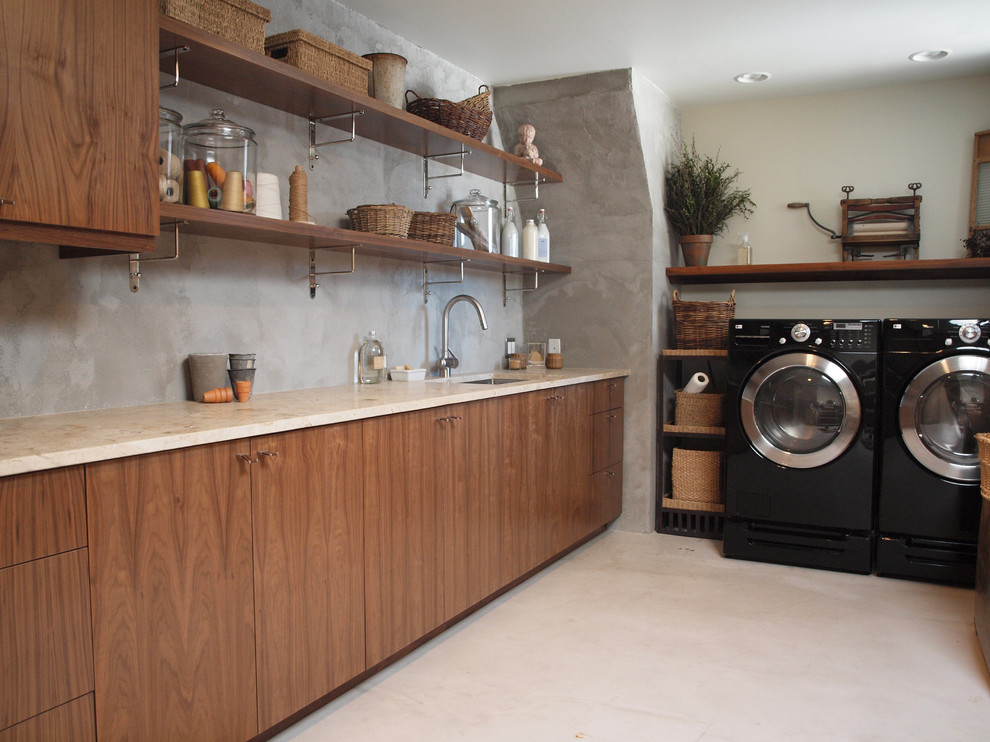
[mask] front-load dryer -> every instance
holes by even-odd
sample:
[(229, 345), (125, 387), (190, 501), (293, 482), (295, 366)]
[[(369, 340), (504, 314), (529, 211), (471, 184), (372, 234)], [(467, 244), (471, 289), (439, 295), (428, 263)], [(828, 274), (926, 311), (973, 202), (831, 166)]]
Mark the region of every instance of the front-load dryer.
[(764, 320), (738, 319), (730, 321), (726, 407), (726, 506), (722, 547), (725, 556), (869, 574), (872, 569), (873, 490), (877, 409), (880, 322), (876, 320)]
[(876, 566), (879, 575), (970, 585), (974, 584), (977, 540), (980, 518), (980, 466), (975, 432), (990, 432), (990, 319), (886, 319), (883, 326), (882, 395), (882, 441), (878, 495)]

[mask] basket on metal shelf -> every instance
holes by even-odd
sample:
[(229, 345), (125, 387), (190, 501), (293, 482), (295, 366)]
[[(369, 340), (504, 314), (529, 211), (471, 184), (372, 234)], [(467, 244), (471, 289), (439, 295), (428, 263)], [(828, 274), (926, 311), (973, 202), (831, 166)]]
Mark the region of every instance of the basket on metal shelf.
[(723, 503), (722, 471), (723, 452), (714, 450), (698, 450), (679, 448), (674, 448), (672, 454), (672, 499), (677, 500), (711, 503)]
[(490, 100), (491, 92), (489, 86), (485, 85), (480, 85), (478, 94), (462, 100), (459, 104), (482, 112), (490, 112)]
[(217, 35), (223, 38), (260, 53), (264, 53), (265, 27), (272, 20), (271, 11), (248, 0), (159, 0), (159, 9), (162, 14)]
[(675, 390), (675, 425), (682, 426), (713, 428), (724, 427), (724, 395), (713, 393), (691, 393)]
[(727, 349), (729, 323), (734, 316), (735, 304), (735, 290), (733, 289), (727, 302), (704, 301), (683, 301), (676, 289), (672, 297), (676, 346), (680, 349)]
[[(435, 98), (422, 98), (412, 90), (406, 90), (406, 108), (408, 112), (475, 139), (480, 140), (484, 138), (490, 127), (492, 119), (492, 110), (480, 110), (448, 100)], [(410, 93), (414, 96), (415, 100), (409, 100)]]
[(347, 214), (354, 230), (396, 237), (407, 238), (413, 211), (407, 207), (395, 204), (385, 205), (361, 205), (348, 210)]
[(408, 235), (409, 239), (431, 242), (450, 246), (454, 244), (456, 214), (449, 212), (425, 212), (417, 211), (412, 214)]

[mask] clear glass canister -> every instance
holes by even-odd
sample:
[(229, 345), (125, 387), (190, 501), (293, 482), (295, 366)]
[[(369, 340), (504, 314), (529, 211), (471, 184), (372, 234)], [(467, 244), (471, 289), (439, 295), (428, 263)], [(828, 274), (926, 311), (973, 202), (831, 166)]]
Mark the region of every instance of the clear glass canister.
[(501, 216), (497, 201), (482, 195), (478, 189), (472, 189), (468, 198), (454, 201), (450, 211), (457, 215), (454, 244), (458, 247), (494, 253), (500, 253)]
[(182, 116), (178, 112), (160, 106), (159, 113), (159, 134), (160, 138), (159, 169), (160, 201), (169, 202), (180, 202), (182, 197), (182, 173), (183, 141)]
[(184, 157), (183, 166), (185, 178), (184, 192), (186, 204), (254, 214), (257, 145), (254, 131), (227, 119), (223, 110), (215, 109), (208, 118), (184, 127)]

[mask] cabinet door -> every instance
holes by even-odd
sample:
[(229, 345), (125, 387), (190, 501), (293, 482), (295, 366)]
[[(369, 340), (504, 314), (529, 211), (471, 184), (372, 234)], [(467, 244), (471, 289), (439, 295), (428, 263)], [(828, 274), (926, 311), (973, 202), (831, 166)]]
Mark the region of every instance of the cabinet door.
[(249, 448), (243, 440), (98, 463), (86, 466), (96, 688), (96, 716), (99, 742), (126, 740), (241, 742), (258, 733), (254, 621), (252, 535), (249, 465), (236, 457)]
[(547, 429), (546, 488), (549, 510), (549, 529), (545, 559), (556, 555), (587, 535), (592, 494), (592, 483), (590, 478), (592, 454), (590, 415), (589, 384), (554, 388), (545, 392)]
[[(5, 0), (0, 7), (0, 127), (0, 197), (15, 202), (0, 206), (0, 237), (102, 247), (106, 238), (87, 230), (154, 236), (158, 230), (156, 107), (157, 47), (157, 5), (149, 0)], [(30, 225), (50, 225), (70, 229), (53, 235)]]
[(365, 578), (366, 634), (367, 665), (371, 667), (425, 635), (443, 622), (443, 553), (441, 504), (437, 494), (435, 463), (432, 444), (437, 415), (435, 409), (363, 420), (364, 467)]
[(252, 440), (252, 482), (255, 543), (255, 591), (260, 729), (267, 729), (362, 672), (365, 666), (361, 437), (361, 422), (300, 430)]
[(623, 445), (623, 408), (616, 408), (593, 415), (593, 446), (592, 471), (596, 472), (622, 461)]
[(0, 742), (95, 742), (95, 726), (93, 693), (87, 694), (14, 726), (0, 731)]
[(445, 619), (450, 619), (501, 588), (501, 493), (503, 458), (500, 400), (491, 399), (436, 410), (435, 470), (440, 473), (439, 485), (443, 504), (444, 582)]
[(93, 690), (93, 651), (91, 633), (87, 550), (83, 548), (5, 568), (0, 570), (0, 729), (4, 729), (80, 696)]

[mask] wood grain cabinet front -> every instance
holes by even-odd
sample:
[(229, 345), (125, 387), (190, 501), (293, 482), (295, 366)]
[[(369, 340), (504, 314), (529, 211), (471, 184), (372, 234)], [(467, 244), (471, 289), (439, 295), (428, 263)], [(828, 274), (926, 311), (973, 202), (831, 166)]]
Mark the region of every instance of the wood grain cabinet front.
[(157, 4), (149, 0), (5, 0), (0, 5), (0, 80), (0, 195), (0, 239), (52, 243), (135, 252), (153, 250), (158, 224), (156, 109)]

